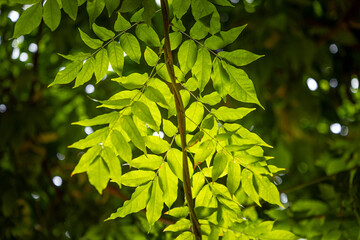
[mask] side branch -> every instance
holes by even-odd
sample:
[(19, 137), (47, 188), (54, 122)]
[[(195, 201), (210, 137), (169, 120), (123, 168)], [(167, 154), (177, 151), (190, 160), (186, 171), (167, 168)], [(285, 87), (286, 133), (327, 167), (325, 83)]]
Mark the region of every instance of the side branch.
[(164, 56), (165, 62), (169, 75), (171, 79), (171, 91), (174, 96), (176, 106), (178, 125), (180, 135), (181, 139), (182, 148), (183, 176), (183, 185), (185, 194), (186, 202), (187, 200), (190, 215), (190, 219), (192, 224), (192, 230), (195, 236), (195, 239), (202, 239), (200, 225), (196, 216), (194, 208), (194, 203), (192, 197), (190, 178), (186, 149), (186, 136), (185, 115), (185, 111), (181, 97), (180, 93), (176, 85), (176, 79), (173, 64), (172, 52), (171, 51), (169, 35), (170, 22), (169, 13), (168, 0), (161, 0), (161, 4), (162, 14), (164, 29), (164, 37), (165, 41), (164, 46)]

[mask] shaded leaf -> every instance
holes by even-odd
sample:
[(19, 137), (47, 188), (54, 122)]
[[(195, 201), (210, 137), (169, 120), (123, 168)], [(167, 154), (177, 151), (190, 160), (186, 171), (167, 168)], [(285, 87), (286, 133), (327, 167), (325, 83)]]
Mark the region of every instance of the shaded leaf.
[(71, 0), (61, 0), (62, 4), (62, 6), (63, 10), (67, 13), (70, 18), (75, 21), (77, 17), (78, 5), (77, 1)]
[(42, 7), (41, 3), (36, 3), (29, 8), (24, 11), (16, 22), (15, 25), (14, 33), (12, 37), (17, 38), (21, 35), (25, 35), (30, 33), (36, 28), (40, 25), (42, 17)]
[(131, 24), (119, 13), (118, 12), (118, 16), (115, 22), (114, 26), (114, 30), (118, 32), (123, 31), (131, 27)]
[(173, 0), (173, 5), (172, 3), (174, 14), (178, 19), (182, 19), (180, 18), (186, 13), (190, 6), (191, 2), (191, 0)]
[(136, 10), (140, 5), (142, 1), (143, 0), (123, 0), (121, 6), (120, 10), (118, 11), (123, 12), (130, 12)]
[(76, 76), (74, 88), (75, 88), (82, 85), (90, 80), (94, 72), (95, 62), (94, 58), (93, 57), (89, 57), (91, 58), (88, 58), (80, 71)]
[(119, 5), (120, 4), (120, 0), (105, 0), (105, 4), (108, 11), (108, 16), (110, 17), (114, 11)]
[(147, 45), (154, 47), (158, 47), (160, 46), (160, 42), (159, 38), (157, 34), (152, 27), (147, 25), (148, 24), (143, 23), (136, 26), (136, 31), (135, 29), (136, 35), (136, 36), (141, 40)]
[(61, 13), (59, 5), (57, 1), (58, 0), (47, 0), (44, 6), (43, 18), (46, 25), (53, 31), (57, 28), (60, 22), (61, 17)]
[(63, 70), (58, 72), (55, 78), (55, 79), (48, 87), (52, 86), (56, 84), (66, 84), (72, 82), (77, 75), (80, 70), (82, 66), (82, 61), (75, 61), (67, 65)]
[(235, 28), (233, 28), (227, 31), (221, 31), (221, 32), (206, 39), (204, 45), (205, 43), (205, 46), (213, 50), (221, 49), (230, 44), (234, 42), (246, 26), (247, 25), (243, 25)]
[(260, 206), (261, 206), (260, 202), (259, 201), (259, 196), (255, 189), (253, 181), (253, 173), (247, 169), (245, 167), (242, 172), (242, 177), (241, 179), (242, 187), (246, 194), (248, 194), (251, 199), (257, 204)]
[[(105, 6), (105, 1), (103, 0), (94, 0), (92, 1), (87, 1), (87, 10), (89, 17), (89, 21), (90, 25), (92, 25), (103, 10)], [(69, 0), (67, 1), (71, 1), (73, 0)]]

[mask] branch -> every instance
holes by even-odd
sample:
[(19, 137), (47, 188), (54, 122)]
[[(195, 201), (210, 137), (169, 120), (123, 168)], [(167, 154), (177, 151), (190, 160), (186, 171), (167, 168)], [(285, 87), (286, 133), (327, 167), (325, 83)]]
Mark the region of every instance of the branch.
[(165, 62), (172, 84), (171, 91), (174, 96), (177, 114), (178, 126), (181, 139), (183, 164), (183, 184), (186, 201), (187, 201), (190, 215), (190, 219), (192, 224), (192, 230), (196, 240), (202, 239), (200, 225), (197, 218), (195, 213), (194, 206), (191, 189), (189, 169), (188, 167), (186, 147), (186, 134), (185, 115), (185, 111), (181, 97), (180, 93), (177, 87), (175, 74), (173, 66), (173, 61), (171, 49), (170, 45), (169, 32), (170, 24), (169, 13), (168, 0), (161, 0), (161, 6), (163, 22), (164, 30), (164, 37), (165, 41), (164, 48), (164, 56)]

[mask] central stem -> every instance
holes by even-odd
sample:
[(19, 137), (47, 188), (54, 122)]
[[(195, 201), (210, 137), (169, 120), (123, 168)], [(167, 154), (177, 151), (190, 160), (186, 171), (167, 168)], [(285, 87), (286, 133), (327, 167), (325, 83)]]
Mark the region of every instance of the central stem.
[(164, 29), (164, 37), (165, 41), (164, 46), (164, 57), (167, 70), (171, 79), (171, 91), (174, 96), (177, 114), (178, 126), (181, 139), (182, 151), (183, 175), (183, 184), (185, 196), (188, 205), (191, 223), (192, 223), (192, 230), (196, 240), (202, 239), (200, 225), (196, 216), (194, 208), (194, 203), (192, 197), (190, 178), (186, 149), (186, 135), (185, 114), (185, 110), (180, 93), (177, 87), (176, 82), (175, 72), (174, 71), (172, 54), (170, 44), (169, 33), (170, 23), (168, 1), (166, 0), (161, 0), (161, 4), (162, 14)]

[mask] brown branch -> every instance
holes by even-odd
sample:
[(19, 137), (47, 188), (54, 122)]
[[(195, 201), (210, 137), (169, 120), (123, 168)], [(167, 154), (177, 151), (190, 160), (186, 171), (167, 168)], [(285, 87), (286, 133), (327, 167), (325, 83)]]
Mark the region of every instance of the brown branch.
[(192, 224), (192, 230), (196, 240), (202, 239), (200, 225), (196, 216), (194, 208), (194, 204), (192, 196), (189, 171), (187, 159), (186, 144), (186, 134), (185, 115), (185, 111), (179, 90), (176, 84), (176, 79), (173, 64), (172, 52), (171, 51), (169, 35), (170, 22), (168, 0), (161, 0), (161, 6), (163, 22), (164, 30), (164, 37), (165, 41), (164, 48), (164, 56), (165, 62), (172, 84), (171, 91), (174, 96), (177, 114), (178, 126), (181, 139), (182, 148), (183, 178), (183, 185), (185, 196), (188, 206), (190, 215), (190, 219)]

